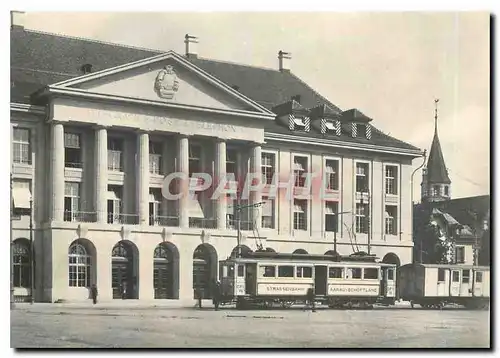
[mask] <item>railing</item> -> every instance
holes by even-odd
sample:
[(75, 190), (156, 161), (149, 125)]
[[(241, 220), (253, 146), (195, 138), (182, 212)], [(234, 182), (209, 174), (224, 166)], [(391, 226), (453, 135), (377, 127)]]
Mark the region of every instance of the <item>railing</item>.
[(175, 216), (150, 216), (149, 219), (149, 225), (152, 226), (159, 226), (178, 227), (179, 225), (179, 217)]
[(65, 162), (65, 168), (76, 168), (80, 169), (83, 168), (83, 163), (81, 162)]
[[(240, 221), (240, 230), (245, 231), (249, 231), (253, 230), (253, 227), (254, 225), (252, 221)], [(238, 224), (236, 219), (228, 219), (227, 222), (226, 228), (232, 230), (237, 230), (237, 226)]]
[(139, 222), (139, 215), (135, 214), (114, 214), (110, 213), (112, 214), (108, 214), (108, 223), (111, 224), (120, 224), (137, 225)]
[(88, 223), (97, 221), (97, 213), (95, 212), (71, 211), (64, 211), (64, 221), (69, 222), (86, 222)]
[(192, 228), (209, 229), (213, 229), (217, 228), (217, 220), (215, 219), (195, 218), (189, 218), (189, 227)]

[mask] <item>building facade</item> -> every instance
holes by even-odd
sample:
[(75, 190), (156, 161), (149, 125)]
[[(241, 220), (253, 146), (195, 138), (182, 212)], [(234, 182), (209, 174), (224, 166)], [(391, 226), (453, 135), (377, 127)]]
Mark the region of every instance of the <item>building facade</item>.
[[(197, 38), (186, 35), (186, 54), (153, 51), (32, 31), (14, 25), (11, 30), (12, 226), (14, 292), (18, 296), (29, 295), (30, 215), (33, 223), (34, 298), (38, 301), (87, 300), (91, 284), (97, 284), (100, 299), (193, 299), (194, 288), (201, 287), (209, 298), (208, 282), (217, 277), (218, 261), (231, 255), (238, 243), (235, 197), (225, 194), (215, 198), (211, 196), (219, 180), (228, 179), (227, 187), (238, 186), (252, 175), (263, 180), (261, 188), (237, 204), (261, 204), (240, 210), (241, 244), (251, 250), (264, 249), (282, 252), (332, 253), (335, 237), (337, 252), (344, 255), (363, 250), (385, 261), (403, 264), (412, 262), (410, 177), (413, 159), (422, 155), (418, 148), (383, 134), (357, 109), (342, 111), (301, 81), (290, 70), (291, 55), (280, 51), (277, 69), (267, 69), (199, 58), (197, 51)], [(207, 183), (196, 178), (195, 198), (165, 199), (165, 190), (179, 190), (178, 185), (164, 185), (167, 176), (179, 172), (188, 178), (199, 172), (211, 175), (215, 184), (204, 190)], [(305, 172), (319, 175), (310, 182), (304, 178)], [(320, 194), (323, 181), (328, 198)]]

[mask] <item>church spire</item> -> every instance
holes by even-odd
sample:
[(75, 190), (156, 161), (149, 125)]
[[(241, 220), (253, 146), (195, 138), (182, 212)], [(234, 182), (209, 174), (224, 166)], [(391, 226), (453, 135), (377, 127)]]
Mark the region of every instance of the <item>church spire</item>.
[(439, 99), (435, 99), (434, 101), (435, 105), (435, 118), (434, 116), (435, 120), (435, 135), (437, 135), (437, 124), (438, 114), (437, 105), (439, 101)]

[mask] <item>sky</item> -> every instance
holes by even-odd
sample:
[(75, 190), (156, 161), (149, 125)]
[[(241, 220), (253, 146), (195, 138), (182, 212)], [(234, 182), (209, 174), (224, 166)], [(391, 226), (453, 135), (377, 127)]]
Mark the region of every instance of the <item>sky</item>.
[[(186, 33), (199, 37), (198, 56), (271, 68), (278, 68), (277, 52), (281, 50), (292, 53), (291, 71), (343, 110), (356, 108), (373, 119), (373, 124), (385, 133), (429, 151), (434, 131), (434, 99), (439, 97), (438, 118), (438, 130), (444, 156), (452, 184), (452, 198), (490, 194), (490, 16), (484, 12), (400, 12), (386, 13), (354, 12), (260, 13), (254, 12), (152, 13), (46, 13), (26, 12), (24, 23), (25, 28), (147, 48), (184, 53), (184, 37)], [(419, 200), (421, 175), (419, 170), (414, 177), (414, 199)], [(413, 162), (416, 169), (423, 161), (418, 158)]]

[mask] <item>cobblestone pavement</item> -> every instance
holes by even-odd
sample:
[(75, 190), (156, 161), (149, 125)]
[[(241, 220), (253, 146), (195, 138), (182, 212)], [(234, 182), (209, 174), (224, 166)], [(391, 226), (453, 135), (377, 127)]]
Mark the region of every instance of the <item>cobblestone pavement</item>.
[(435, 348), (450, 348), (465, 347), (486, 348), (490, 346), (489, 312), (460, 309), (428, 310), (406, 307), (365, 310), (341, 310), (319, 309), (314, 313), (299, 308), (239, 311), (231, 308), (225, 308), (215, 312), (211, 306), (201, 310), (193, 308), (133, 307), (120, 308), (116, 307), (82, 306), (32, 305), (17, 308), (11, 311), (11, 347), (18, 348), (54, 347), (77, 348), (215, 348), (302, 348), (414, 348), (418, 347)]

